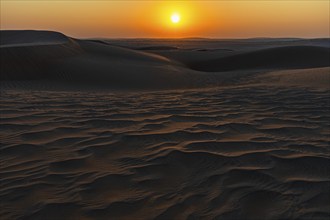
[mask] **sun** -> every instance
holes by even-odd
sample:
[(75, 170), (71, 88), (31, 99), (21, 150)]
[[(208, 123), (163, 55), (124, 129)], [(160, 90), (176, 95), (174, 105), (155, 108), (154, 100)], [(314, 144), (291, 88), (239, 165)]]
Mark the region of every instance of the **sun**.
[(174, 13), (171, 15), (171, 19), (172, 23), (179, 23), (181, 18), (180, 19), (180, 15), (178, 13)]

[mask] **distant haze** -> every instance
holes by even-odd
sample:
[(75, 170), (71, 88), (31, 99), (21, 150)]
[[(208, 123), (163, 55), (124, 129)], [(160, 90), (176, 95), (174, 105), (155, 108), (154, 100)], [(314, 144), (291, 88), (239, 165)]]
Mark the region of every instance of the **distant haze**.
[[(38, 29), (59, 31), (74, 37), (88, 38), (93, 37), (116, 38), (155, 38), (190, 37), (229, 38), (276, 37), (304, 37), (308, 38), (329, 37), (330, 0), (293, 1), (279, 0), (267, 1), (167, 1), (82, 1), (77, 0), (67, 1), (31, 1), (1, 0), (1, 29)], [(181, 19), (177, 25), (170, 22), (171, 13), (180, 13)]]

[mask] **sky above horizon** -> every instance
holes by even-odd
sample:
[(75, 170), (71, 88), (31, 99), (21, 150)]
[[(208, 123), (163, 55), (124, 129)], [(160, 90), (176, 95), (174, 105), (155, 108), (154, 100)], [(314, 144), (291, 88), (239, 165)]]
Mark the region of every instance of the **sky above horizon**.
[[(1, 30), (33, 29), (38, 30), (52, 30), (61, 32), (72, 37), (89, 38), (95, 37), (110, 38), (154, 38), (197, 37), (220, 38), (284, 37), (303, 37), (307, 38), (330, 37), (330, 1), (326, 0), (260, 0), (256, 1), (244, 0), (192, 1), (134, 1), (102, 0), (98, 1), (80, 0), (46, 0), (42, 1), (18, 0), (1, 0), (0, 18)], [(176, 16), (174, 20), (172, 15)]]

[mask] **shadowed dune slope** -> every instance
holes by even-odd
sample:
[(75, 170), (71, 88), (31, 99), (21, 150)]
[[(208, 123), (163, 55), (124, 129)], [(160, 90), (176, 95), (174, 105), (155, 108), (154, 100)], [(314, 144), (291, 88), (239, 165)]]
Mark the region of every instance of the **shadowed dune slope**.
[[(164, 89), (206, 87), (237, 83), (244, 84), (247, 76), (255, 77), (255, 73), (275, 70), (325, 67), (329, 66), (330, 49), (326, 47), (312, 46), (290, 46), (258, 50), (247, 52), (237, 51), (199, 52), (189, 50), (181, 51), (178, 46), (179, 56), (172, 56), (155, 52), (147, 52), (108, 44), (104, 41), (82, 40), (74, 39), (57, 32), (45, 31), (1, 31), (0, 57), (1, 71), (0, 80), (5, 82), (16, 81), (12, 86), (18, 81), (29, 81), (34, 83), (38, 80), (47, 81), (58, 86), (69, 85), (70, 89), (74, 85), (83, 88), (87, 86), (111, 88), (121, 88)], [(148, 48), (159, 50), (163, 48), (149, 46)]]
[[(82, 40), (76, 40), (54, 32), (18, 31), (5, 31), (1, 33), (1, 45), (0, 49), (1, 61), (1, 80), (34, 80), (41, 79), (63, 81), (68, 82), (82, 82), (89, 83), (91, 82), (112, 85), (123, 85), (138, 84), (143, 87), (149, 81), (150, 86), (153, 82), (163, 84), (169, 82), (170, 79), (175, 79), (174, 74), (180, 75), (175, 67), (181, 67), (177, 63), (159, 55), (108, 45)], [(23, 41), (26, 36), (27, 42)]]
[(221, 71), (226, 71), (246, 69), (291, 69), (304, 68), (321, 67), (330, 66), (330, 48), (325, 47), (309, 46), (290, 46), (286, 47), (282, 47), (266, 49), (244, 53), (221, 58), (198, 62), (190, 63), (186, 64), (193, 69), (201, 71), (212, 71), (216, 72)]
[(33, 45), (61, 44), (69, 41), (68, 37), (61, 33), (50, 31), (39, 31), (27, 30), (23, 31), (19, 30), (3, 30), (5, 31), (0, 31), (0, 43), (1, 48), (4, 47), (24, 46)]
[(69, 57), (75, 56), (83, 52), (78, 44), (72, 40), (68, 39), (68, 41), (64, 43), (59, 44), (37, 45), (8, 47), (0, 48), (1, 62), (1, 80), (20, 80), (43, 79), (47, 79), (52, 77), (51, 71), (53, 65), (55, 65), (58, 60), (65, 59)]
[(78, 44), (72, 39), (60, 33), (48, 31), (0, 31), (1, 43), (0, 48), (1, 80), (19, 80), (42, 79), (46, 79), (51, 77), (51, 65), (56, 63), (57, 60), (62, 59), (80, 54), (83, 52)]

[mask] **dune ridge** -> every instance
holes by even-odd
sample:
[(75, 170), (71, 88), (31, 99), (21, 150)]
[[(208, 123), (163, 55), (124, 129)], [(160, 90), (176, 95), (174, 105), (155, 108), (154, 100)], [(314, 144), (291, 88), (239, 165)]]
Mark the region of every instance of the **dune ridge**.
[[(106, 86), (130, 88), (131, 87), (143, 88), (154, 87), (183, 87), (192, 83), (188, 76), (190, 72), (181, 71), (182, 65), (156, 54), (141, 52), (125, 48), (102, 44), (95, 42), (67, 38), (67, 41), (60, 44), (35, 44), (26, 46), (22, 45), (18, 46), (0, 48), (2, 72), (1, 77), (1, 81), (18, 80), (50, 80), (54, 82), (77, 84), (82, 83), (86, 86), (93, 84), (96, 86)], [(43, 32), (44, 41), (51, 41), (52, 37)], [(32, 32), (31, 39), (36, 33)], [(23, 36), (29, 34), (24, 32)], [(8, 35), (13, 34), (9, 31)]]
[(281, 47), (266, 49), (244, 53), (207, 61), (201, 62), (196, 62), (189, 64), (190, 67), (197, 70), (218, 72), (221, 71), (226, 71), (242, 69), (294, 69), (303, 68), (322, 67), (326, 67), (330, 65), (329, 61), (330, 59), (330, 48), (325, 47), (307, 46), (292, 46), (288, 47)]
[(29, 30), (21, 31), (23, 30), (18, 31), (12, 30), (1, 30), (0, 33), (0, 46), (1, 48), (10, 47), (29, 46), (42, 45), (50, 45), (67, 43), (69, 40), (69, 38), (63, 34), (58, 32), (50, 31), (39, 31)]
[[(314, 45), (284, 46), (264, 49), (244, 50), (240, 51), (223, 48), (213, 51), (209, 48), (203, 49), (182, 50), (175, 46), (146, 46), (136, 50), (125, 47), (117, 46), (106, 41), (94, 40), (80, 40), (71, 38), (57, 32), (41, 31), (1, 31), (1, 44), (0, 49), (2, 74), (0, 78), (2, 82), (15, 81), (34, 80), (35, 85), (35, 80), (50, 80), (54, 86), (55, 81), (62, 89), (64, 84), (70, 87), (81, 84), (81, 88), (89, 86), (111, 88), (134, 88), (147, 89), (200, 88), (214, 86), (234, 84), (244, 84), (247, 76), (251, 78), (257, 73), (285, 69), (317, 68), (329, 66), (330, 51), (329, 47), (313, 46)], [(244, 43), (254, 45), (256, 43), (251, 40)], [(174, 50), (167, 50), (169, 48), (177, 48)], [(314, 81), (311, 85), (318, 85)], [(313, 41), (307, 41), (308, 45)], [(16, 82), (10, 82), (12, 86)]]

